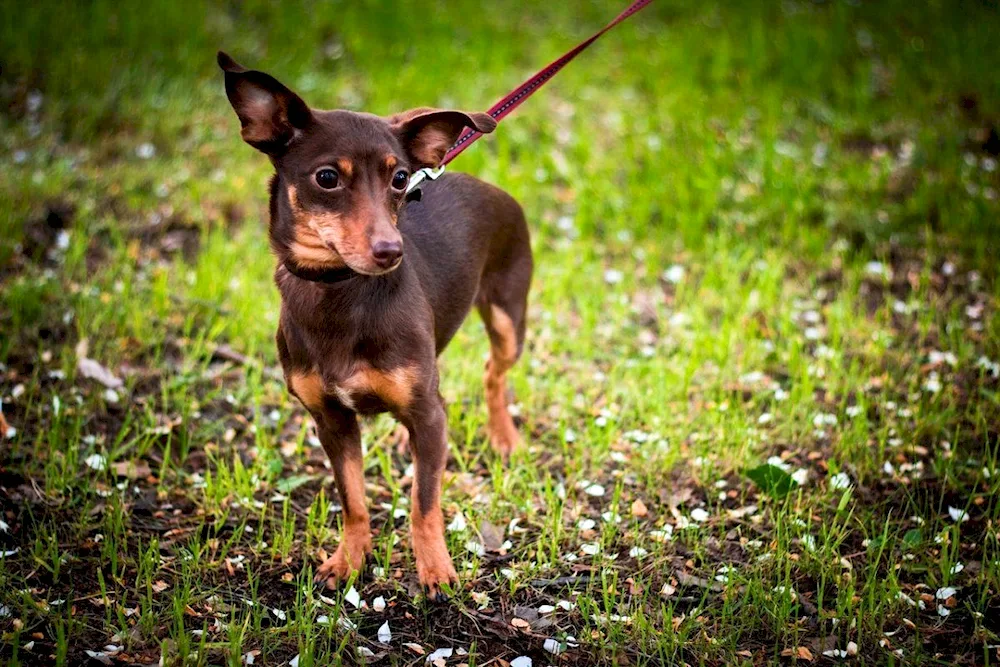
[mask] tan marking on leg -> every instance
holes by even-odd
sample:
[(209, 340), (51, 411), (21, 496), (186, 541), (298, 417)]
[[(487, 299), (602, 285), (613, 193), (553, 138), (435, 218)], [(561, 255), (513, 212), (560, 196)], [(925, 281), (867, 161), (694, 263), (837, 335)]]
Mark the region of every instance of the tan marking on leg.
[(508, 361), (509, 365), (513, 365), (517, 355), (517, 336), (514, 324), (512, 320), (506, 312), (496, 305), (491, 305), (491, 326), (501, 340), (499, 347), (499, 353), (504, 359)]
[(506, 393), (506, 373), (513, 365), (517, 358), (517, 339), (516, 330), (512, 320), (499, 306), (490, 305), (490, 327), (494, 336), (491, 336), (491, 352), (484, 377), (486, 400), (489, 414), (488, 429), (491, 446), (506, 459), (519, 443), (520, 437), (508, 411)]
[(326, 393), (324, 389), (322, 379), (315, 371), (305, 373), (299, 372), (291, 373), (288, 380), (290, 390), (303, 404), (308, 409), (314, 412), (322, 410)]
[(353, 573), (361, 570), (365, 557), (372, 552), (372, 541), (369, 515), (367, 510), (363, 474), (363, 464), (360, 451), (346, 453), (339, 459), (331, 456), (337, 483), (343, 505), (343, 529), (340, 542), (334, 554), (321, 564), (317, 571), (317, 580), (325, 581), (328, 587), (332, 587), (345, 580)]
[(413, 547), (419, 581), (431, 599), (436, 599), (443, 593), (441, 586), (445, 584), (455, 584), (459, 579), (455, 570), (444, 539), (444, 523), (440, 503), (440, 488), (437, 494), (437, 503), (425, 514), (420, 511), (419, 494), (419, 482), (416, 478), (413, 485), (411, 531)]

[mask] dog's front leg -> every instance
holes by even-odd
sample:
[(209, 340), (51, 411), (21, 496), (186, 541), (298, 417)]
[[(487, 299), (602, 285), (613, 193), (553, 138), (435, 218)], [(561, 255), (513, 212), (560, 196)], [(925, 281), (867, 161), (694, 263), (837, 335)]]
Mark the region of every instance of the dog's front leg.
[(343, 530), (341, 540), (334, 554), (321, 564), (317, 571), (316, 580), (325, 582), (328, 587), (333, 587), (361, 569), (366, 555), (372, 551), (372, 538), (363, 477), (363, 465), (360, 433), (356, 416), (346, 409), (327, 407), (322, 413), (316, 415), (320, 440), (331, 461), (343, 508)]
[(429, 598), (438, 601), (446, 598), (441, 585), (456, 583), (458, 578), (446, 546), (444, 535), (444, 524), (440, 500), (443, 475), (447, 459), (446, 415), (441, 397), (434, 391), (430, 397), (411, 408), (405, 423), (410, 433), (410, 443), (415, 469), (411, 505), (412, 539), (418, 577)]

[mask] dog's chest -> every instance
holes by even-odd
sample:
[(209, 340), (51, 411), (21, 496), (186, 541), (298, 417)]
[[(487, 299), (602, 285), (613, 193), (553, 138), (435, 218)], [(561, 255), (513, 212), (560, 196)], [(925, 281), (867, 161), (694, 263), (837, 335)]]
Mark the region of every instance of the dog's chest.
[(330, 391), (341, 403), (350, 409), (364, 413), (404, 409), (410, 405), (414, 397), (418, 375), (416, 367), (402, 366), (390, 369), (378, 369), (363, 362), (355, 365), (351, 373), (344, 378), (330, 384)]

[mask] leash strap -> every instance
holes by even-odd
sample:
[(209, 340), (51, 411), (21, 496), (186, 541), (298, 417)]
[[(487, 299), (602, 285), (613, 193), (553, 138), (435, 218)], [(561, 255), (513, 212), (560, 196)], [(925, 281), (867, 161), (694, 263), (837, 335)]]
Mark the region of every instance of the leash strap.
[[(636, 0), (602, 29), (547, 66), (530, 78), (488, 110), (487, 113), (498, 122), (521, 104), (574, 58), (604, 34), (651, 3), (653, 0)], [(441, 163), (442, 168), (482, 136), (480, 132), (467, 128), (446, 154)]]

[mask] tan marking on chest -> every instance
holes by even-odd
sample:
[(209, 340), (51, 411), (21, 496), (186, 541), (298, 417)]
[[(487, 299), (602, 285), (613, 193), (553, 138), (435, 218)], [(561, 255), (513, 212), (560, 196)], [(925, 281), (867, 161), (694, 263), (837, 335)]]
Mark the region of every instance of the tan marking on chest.
[(353, 408), (356, 398), (368, 395), (375, 395), (390, 407), (405, 408), (411, 403), (419, 376), (416, 366), (403, 366), (388, 370), (376, 369), (363, 364), (349, 377), (335, 386), (334, 390), (340, 400), (346, 405)]
[(294, 372), (290, 374), (288, 382), (292, 392), (303, 404), (308, 409), (315, 411), (323, 409), (325, 393), (322, 380), (316, 371), (310, 372)]

